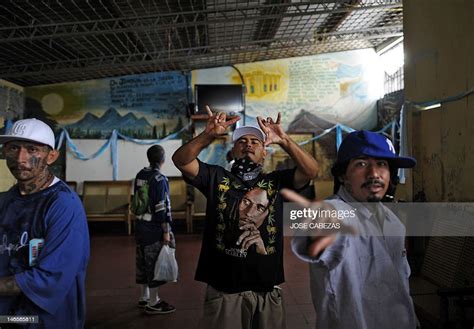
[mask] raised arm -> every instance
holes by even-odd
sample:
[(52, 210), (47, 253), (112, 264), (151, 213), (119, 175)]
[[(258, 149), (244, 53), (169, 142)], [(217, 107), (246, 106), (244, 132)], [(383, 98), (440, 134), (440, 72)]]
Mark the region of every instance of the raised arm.
[(281, 113), (278, 113), (277, 120), (275, 121), (269, 117), (266, 120), (261, 117), (257, 117), (258, 124), (266, 136), (265, 146), (272, 144), (278, 144), (286, 151), (296, 164), (297, 168), (295, 172), (294, 181), (294, 188), (301, 188), (317, 175), (319, 168), (317, 161), (308, 153), (297, 144), (286, 134), (281, 125)]
[(212, 113), (208, 106), (206, 106), (208, 117), (206, 128), (203, 133), (200, 134), (182, 146), (173, 154), (172, 159), (177, 168), (186, 176), (190, 178), (193, 178), (197, 176), (199, 169), (199, 165), (197, 159), (197, 157), (201, 151), (205, 148), (217, 137), (225, 133), (228, 127), (240, 120), (240, 116), (227, 121), (226, 120), (226, 115), (223, 111), (216, 114)]

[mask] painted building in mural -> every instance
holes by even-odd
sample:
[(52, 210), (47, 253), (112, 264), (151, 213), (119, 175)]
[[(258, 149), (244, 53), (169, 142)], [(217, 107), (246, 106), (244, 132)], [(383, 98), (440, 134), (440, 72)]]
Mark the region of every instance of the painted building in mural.
[(247, 88), (247, 96), (249, 99), (262, 97), (269, 94), (275, 93), (279, 91), (280, 85), (281, 74), (265, 72), (261, 70), (257, 70), (246, 73), (244, 77), (245, 84)]
[[(311, 122), (340, 123), (356, 129), (373, 129), (377, 123), (376, 104), (382, 93), (382, 73), (377, 56), (371, 48), (361, 50), (243, 64), (237, 65), (246, 87), (245, 124), (254, 123), (257, 116), (272, 116), (281, 111), (285, 129), (298, 127), (299, 132), (320, 132)], [(240, 73), (229, 67), (195, 70), (188, 75), (177, 72), (163, 72), (34, 87), (25, 89), (29, 111), (42, 114), (47, 119), (53, 121), (55, 128), (66, 128), (75, 138), (106, 138), (112, 129), (119, 129), (122, 133), (139, 138), (159, 138), (175, 131), (185, 124), (188, 103), (192, 102), (190, 92), (194, 84), (242, 84)], [(312, 117), (306, 128), (302, 117)], [(319, 130), (328, 128), (324, 124)]]
[[(377, 124), (377, 101), (383, 94), (383, 73), (378, 56), (372, 48), (352, 51), (235, 65), (237, 69), (226, 67), (192, 71), (192, 84), (242, 84), (242, 78), (246, 88), (245, 101), (245, 113), (241, 114), (242, 118), (241, 123), (257, 125), (256, 116), (275, 117), (278, 112), (282, 112), (282, 123), (286, 131), (297, 135), (292, 136), (302, 142), (322, 133), (339, 123), (355, 129), (374, 129)], [(305, 147), (316, 156), (322, 167), (322, 177), (329, 178), (330, 174), (329, 169), (331, 162), (326, 159), (336, 157), (335, 132), (323, 136), (314, 145), (310, 144)], [(200, 158), (211, 163), (224, 164), (226, 151), (231, 147), (230, 141), (219, 141), (201, 153)], [(268, 163), (269, 168), (291, 166), (281, 150), (276, 149)]]
[[(252, 122), (259, 115), (266, 117), (281, 112), (283, 116), (285, 128), (289, 127), (292, 123), (303, 111), (311, 114), (317, 118), (334, 124), (339, 123), (349, 126), (355, 129), (372, 129), (377, 125), (376, 102), (383, 94), (383, 74), (379, 59), (374, 50), (370, 49), (344, 52), (243, 64), (236, 65), (243, 77), (247, 92), (245, 96), (246, 102), (246, 118)], [(197, 70), (192, 72), (192, 84), (216, 83), (225, 84), (237, 84), (242, 83), (239, 72), (229, 67)]]

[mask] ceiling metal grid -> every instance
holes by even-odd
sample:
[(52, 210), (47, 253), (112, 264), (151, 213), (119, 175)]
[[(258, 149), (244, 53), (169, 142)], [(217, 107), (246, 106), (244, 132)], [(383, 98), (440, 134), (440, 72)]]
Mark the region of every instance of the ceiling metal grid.
[(401, 0), (249, 0), (245, 1), (225, 0), (93, 0), (10, 0), (0, 2), (0, 77), (23, 86), (28, 86), (160, 71), (177, 70), (184, 71), (243, 63), (363, 48), (377, 48), (402, 35), (402, 24), (403, 16)]

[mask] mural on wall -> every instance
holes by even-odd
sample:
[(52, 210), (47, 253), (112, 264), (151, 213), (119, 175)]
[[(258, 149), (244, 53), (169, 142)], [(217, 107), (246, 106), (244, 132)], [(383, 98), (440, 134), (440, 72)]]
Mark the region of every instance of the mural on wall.
[(80, 82), (66, 83), (26, 88), (27, 103), (25, 116), (43, 117), (57, 128), (66, 128), (72, 138), (88, 138), (97, 139), (109, 137), (113, 129), (117, 129), (121, 133), (130, 137), (145, 139), (155, 139), (164, 137), (183, 128), (186, 115), (188, 100), (188, 89), (187, 76), (178, 72), (160, 72)]
[[(241, 84), (242, 80), (238, 71), (242, 74), (246, 90), (245, 97), (245, 117), (241, 119), (240, 123), (257, 125), (256, 116), (275, 118), (278, 112), (282, 112), (282, 123), (285, 129), (291, 133), (319, 135), (336, 124), (342, 124), (355, 129), (374, 129), (377, 124), (377, 101), (383, 94), (383, 70), (378, 56), (372, 48), (344, 52), (235, 65), (239, 71), (231, 67), (197, 70), (192, 72), (192, 84)], [(315, 148), (321, 151), (316, 153), (316, 157), (319, 162), (324, 164), (319, 177), (323, 179), (329, 179), (331, 162), (327, 160), (335, 157), (336, 152), (334, 131), (317, 140)]]
[(5, 128), (6, 120), (15, 120), (21, 117), (23, 113), (24, 109), (25, 99), (23, 87), (16, 85), (4, 80), (0, 79), (0, 134), (4, 133)]
[[(219, 165), (223, 167), (228, 167), (228, 163), (226, 157), (227, 152), (231, 150), (233, 144), (231, 141), (231, 135), (225, 135), (215, 139), (211, 144), (200, 152), (198, 156), (199, 160), (212, 165)], [(203, 120), (201, 121), (194, 121), (194, 135), (196, 136), (202, 133), (205, 129), (207, 121)]]
[[(331, 124), (341, 123), (356, 129), (372, 129), (377, 125), (376, 102), (383, 93), (383, 73), (378, 57), (373, 49), (363, 49), (351, 51), (325, 54), (236, 65), (238, 69), (242, 74), (247, 91), (245, 95), (246, 105), (246, 120), (252, 121), (256, 116), (275, 116), (277, 112), (282, 112), (283, 123), (286, 129), (303, 113), (313, 114), (315, 121), (319, 120)], [(241, 79), (237, 71), (230, 67), (198, 70), (192, 72), (192, 84), (241, 84)]]

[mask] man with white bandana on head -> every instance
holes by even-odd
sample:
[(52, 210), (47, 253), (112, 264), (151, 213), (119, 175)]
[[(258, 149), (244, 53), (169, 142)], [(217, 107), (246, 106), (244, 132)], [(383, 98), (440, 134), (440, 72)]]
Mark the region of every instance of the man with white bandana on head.
[[(186, 180), (200, 190), (207, 198), (207, 204), (201, 252), (195, 278), (208, 284), (204, 305), (203, 317), (200, 324), (201, 328), (249, 329), (286, 328), (284, 306), (279, 285), (284, 282), (283, 263), (283, 246), (282, 199), (278, 191), (284, 187), (299, 189), (304, 187), (317, 175), (318, 167), (316, 160), (288, 137), (281, 125), (280, 113), (275, 121), (271, 118), (258, 118), (259, 127), (245, 126), (237, 128), (234, 132), (232, 154), (235, 161), (230, 172), (219, 166), (205, 164), (197, 159), (198, 154), (224, 132), (240, 118), (227, 120), (226, 114), (222, 112), (214, 114), (207, 107), (208, 119), (205, 131), (177, 150), (173, 156), (174, 163), (182, 172)], [(278, 143), (292, 158), (297, 165), (293, 169), (264, 173), (262, 169), (266, 154), (265, 146)]]
[(8, 168), (17, 180), (17, 184), (0, 196), (0, 238), (3, 244), (0, 248), (0, 315), (38, 316), (37, 323), (28, 323), (21, 326), (27, 328), (83, 328), (85, 321), (85, 277), (89, 254), (89, 236), (85, 213), (79, 197), (67, 185), (52, 174), (50, 167), (58, 157), (59, 151), (55, 149), (55, 137), (50, 127), (36, 118), (16, 121), (6, 134), (0, 136), (0, 140)]

